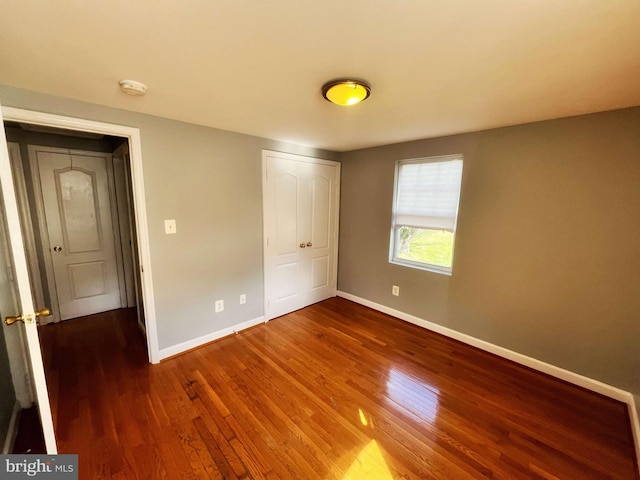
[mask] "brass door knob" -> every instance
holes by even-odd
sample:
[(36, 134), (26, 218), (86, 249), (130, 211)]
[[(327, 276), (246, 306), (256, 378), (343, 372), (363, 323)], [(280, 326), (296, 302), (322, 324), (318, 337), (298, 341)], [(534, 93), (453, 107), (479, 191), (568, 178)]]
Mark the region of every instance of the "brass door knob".
[[(25, 317), (22, 313), (21, 315), (17, 316), (7, 316), (5, 319), (5, 323), (8, 325), (12, 325), (17, 322), (19, 321), (23, 321), (24, 323)], [(34, 312), (34, 316), (36, 317), (43, 316), (47, 316), (51, 314), (50, 309), (45, 307), (45, 308), (39, 310)]]
[(54, 252), (60, 252), (62, 251), (62, 247), (59, 245), (57, 245), (53, 247)]
[(19, 321), (23, 321), (23, 316), (21, 315), (19, 316), (9, 316), (5, 317), (5, 323), (10, 326)]
[(308, 242), (307, 242), (306, 246), (308, 247), (312, 247), (312, 242), (310, 241)]
[(300, 243), (300, 248), (304, 248), (306, 247), (305, 243)]

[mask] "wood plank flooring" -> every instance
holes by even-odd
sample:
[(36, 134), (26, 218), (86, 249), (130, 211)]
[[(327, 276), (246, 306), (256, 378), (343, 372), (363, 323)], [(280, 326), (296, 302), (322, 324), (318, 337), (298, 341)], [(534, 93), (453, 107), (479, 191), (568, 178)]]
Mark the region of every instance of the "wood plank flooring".
[(60, 453), (79, 453), (80, 479), (393, 479), (639, 479), (626, 406), (343, 299), (334, 298), (153, 366), (148, 364), (144, 343), (131, 310), (123, 310), (41, 327), (40, 331)]

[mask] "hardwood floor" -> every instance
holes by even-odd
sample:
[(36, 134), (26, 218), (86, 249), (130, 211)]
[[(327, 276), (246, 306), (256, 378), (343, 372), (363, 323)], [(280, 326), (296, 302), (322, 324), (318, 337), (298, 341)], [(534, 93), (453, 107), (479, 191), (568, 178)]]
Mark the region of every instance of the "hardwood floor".
[(630, 426), (625, 405), (549, 377), (340, 298), (334, 298), (153, 366), (148, 364), (144, 344), (132, 311), (118, 311), (42, 327), (40, 331), (60, 453), (79, 453), (80, 479), (193, 479), (432, 479), (502, 478), (509, 479), (638, 479)]

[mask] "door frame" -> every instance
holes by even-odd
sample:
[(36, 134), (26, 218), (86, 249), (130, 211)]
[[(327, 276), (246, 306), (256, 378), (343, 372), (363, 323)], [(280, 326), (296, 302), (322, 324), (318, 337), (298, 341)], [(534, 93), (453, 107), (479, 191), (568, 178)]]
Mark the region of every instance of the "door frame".
[[(14, 175), (15, 190), (21, 222), (23, 239), (27, 256), (27, 260), (30, 274), (35, 278), (42, 278), (38, 258), (38, 251), (36, 247), (35, 237), (35, 233), (31, 223), (32, 214), (28, 199), (25, 172), (24, 174), (23, 159), (19, 144), (15, 142), (7, 142), (12, 171)], [(34, 300), (37, 305), (45, 305), (44, 295), (44, 291), (42, 282), (32, 282), (32, 292), (34, 296)], [(39, 324), (48, 323), (52, 316), (38, 317)]]
[(268, 273), (269, 258), (268, 255), (269, 247), (268, 227), (270, 223), (272, 215), (271, 205), (268, 204), (267, 187), (267, 158), (270, 156), (277, 156), (284, 159), (294, 161), (322, 165), (326, 165), (336, 167), (337, 171), (336, 187), (335, 192), (335, 230), (333, 264), (334, 277), (331, 279), (334, 286), (334, 297), (337, 293), (337, 278), (339, 234), (340, 193), (341, 179), (341, 163), (336, 161), (328, 160), (307, 156), (264, 149), (262, 151), (262, 193), (263, 215), (263, 266), (264, 294), (264, 317), (266, 322), (275, 317), (269, 303), (269, 293), (271, 290), (269, 281), (271, 276)]
[(129, 146), (131, 173), (131, 183), (133, 198), (133, 211), (137, 237), (139, 264), (139, 272), (142, 284), (142, 293), (145, 312), (146, 334), (149, 359), (150, 363), (159, 363), (161, 359), (158, 342), (150, 248), (146, 203), (143, 172), (141, 138), (138, 128), (84, 119), (2, 106), (2, 116), (5, 121), (12, 121), (51, 127), (123, 137), (128, 140)]

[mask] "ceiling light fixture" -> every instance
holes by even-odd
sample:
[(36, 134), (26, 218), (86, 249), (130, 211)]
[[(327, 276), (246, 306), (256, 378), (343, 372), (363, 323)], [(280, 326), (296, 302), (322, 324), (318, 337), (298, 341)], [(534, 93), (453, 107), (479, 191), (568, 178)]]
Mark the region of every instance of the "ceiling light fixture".
[(120, 80), (119, 83), (121, 90), (125, 93), (129, 95), (136, 96), (144, 96), (147, 90), (147, 86), (140, 82), (133, 80)]
[(357, 80), (344, 78), (330, 81), (324, 84), (322, 88), (322, 94), (325, 99), (337, 105), (344, 106), (354, 105), (361, 102), (369, 97), (371, 90), (370, 84), (361, 80)]

